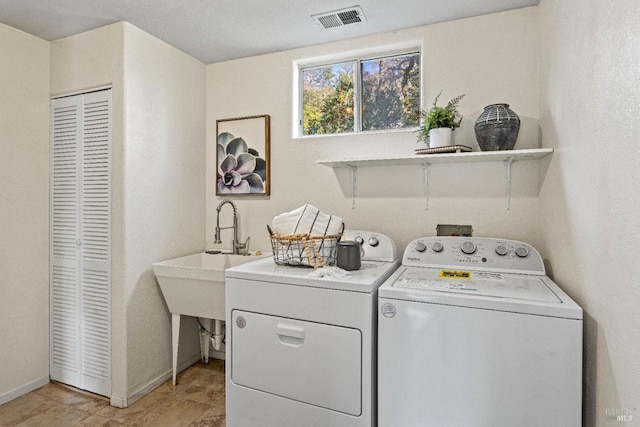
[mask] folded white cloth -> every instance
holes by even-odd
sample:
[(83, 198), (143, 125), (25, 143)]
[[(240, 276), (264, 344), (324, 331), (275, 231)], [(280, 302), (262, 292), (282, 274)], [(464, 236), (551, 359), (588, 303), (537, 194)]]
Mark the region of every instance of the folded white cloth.
[(351, 273), (343, 269), (336, 266), (324, 266), (324, 267), (316, 269), (309, 273), (308, 277), (317, 278), (335, 278), (340, 279), (348, 277), (352, 274)]
[(315, 236), (332, 235), (340, 233), (343, 222), (342, 218), (324, 213), (314, 206), (306, 204), (292, 211), (280, 214), (273, 218), (272, 223), (272, 228), (275, 233), (279, 235), (308, 234)]

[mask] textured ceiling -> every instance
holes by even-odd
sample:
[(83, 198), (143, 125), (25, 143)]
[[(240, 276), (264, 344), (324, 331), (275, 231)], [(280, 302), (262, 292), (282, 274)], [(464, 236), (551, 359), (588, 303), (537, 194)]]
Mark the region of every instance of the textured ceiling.
[[(126, 21), (170, 44), (207, 64), (232, 59), (251, 56), (378, 33), (537, 5), (540, 0), (352, 0), (324, 0), (320, 2), (301, 0), (272, 0), (268, 1), (250, 0), (231, 1), (213, 0), (0, 0), (0, 22), (50, 41), (76, 34), (120, 21)], [(356, 5), (362, 8), (367, 22), (325, 30), (312, 19), (312, 15)]]

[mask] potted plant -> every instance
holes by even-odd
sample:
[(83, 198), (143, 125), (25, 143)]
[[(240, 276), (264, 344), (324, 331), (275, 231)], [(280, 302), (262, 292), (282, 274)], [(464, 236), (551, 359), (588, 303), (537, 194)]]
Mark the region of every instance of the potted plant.
[(451, 132), (461, 124), (463, 117), (457, 110), (459, 103), (466, 94), (463, 94), (451, 99), (444, 107), (436, 105), (442, 92), (442, 90), (436, 97), (431, 108), (428, 111), (422, 110), (420, 114), (421, 124), (417, 132), (418, 136), (418, 140), (424, 142), (431, 148), (446, 146), (451, 145)]

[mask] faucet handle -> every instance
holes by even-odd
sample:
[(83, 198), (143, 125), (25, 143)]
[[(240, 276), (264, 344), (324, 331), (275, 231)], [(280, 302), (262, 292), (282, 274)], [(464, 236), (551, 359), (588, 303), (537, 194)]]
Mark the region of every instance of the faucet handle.
[(243, 243), (238, 243), (240, 242), (235, 243), (239, 254), (247, 255), (249, 252), (249, 245), (250, 237), (247, 237), (246, 241)]

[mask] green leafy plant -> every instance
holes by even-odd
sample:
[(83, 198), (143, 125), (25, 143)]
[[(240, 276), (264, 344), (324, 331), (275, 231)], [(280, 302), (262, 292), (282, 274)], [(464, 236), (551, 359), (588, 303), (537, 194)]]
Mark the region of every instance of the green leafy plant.
[(427, 111), (421, 110), (420, 114), (421, 124), (417, 132), (419, 141), (427, 142), (429, 137), (429, 130), (439, 128), (449, 128), (454, 129), (460, 126), (463, 116), (459, 113), (457, 109), (461, 100), (464, 98), (465, 94), (460, 95), (451, 99), (444, 107), (436, 105), (442, 92), (442, 90), (436, 97), (431, 108)]

